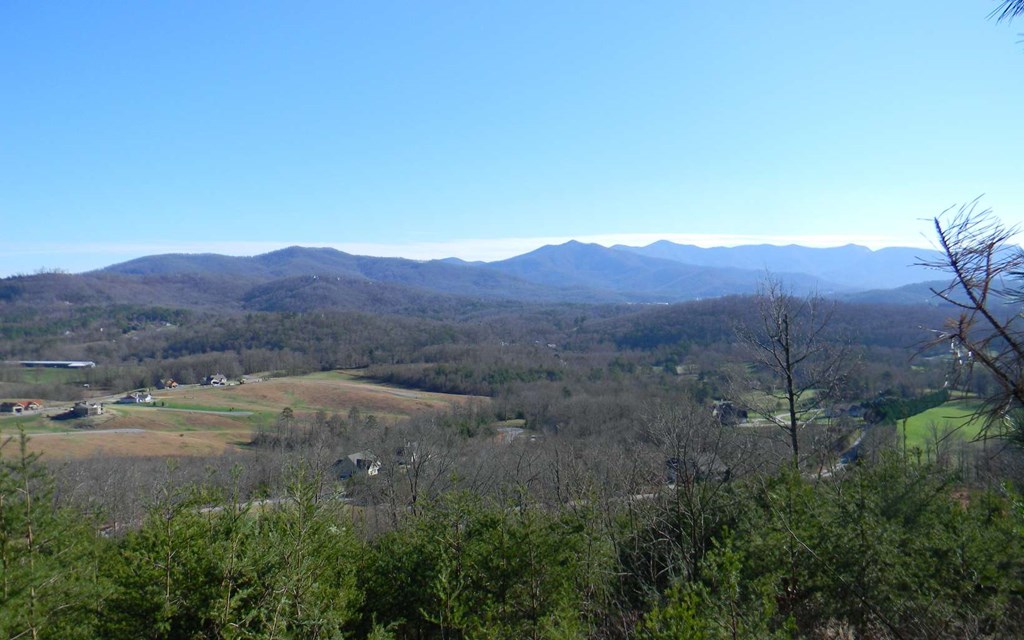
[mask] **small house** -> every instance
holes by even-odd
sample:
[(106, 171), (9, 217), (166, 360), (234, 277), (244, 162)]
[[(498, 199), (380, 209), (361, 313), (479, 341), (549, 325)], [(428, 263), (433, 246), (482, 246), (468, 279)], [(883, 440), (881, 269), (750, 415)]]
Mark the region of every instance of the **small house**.
[(121, 398), (116, 401), (117, 404), (146, 404), (154, 402), (151, 394), (143, 392), (133, 392)]
[(333, 472), (339, 480), (347, 480), (354, 476), (359, 470), (355, 464), (347, 457), (339, 459), (332, 464), (332, 470)]
[(212, 375), (208, 375), (201, 383), (202, 385), (207, 386), (227, 386), (227, 379), (225, 375), (219, 374), (214, 374)]
[(7, 413), (21, 414), (24, 410), (24, 407), (22, 403), (18, 402), (4, 402), (0, 404), (0, 412)]
[(373, 476), (378, 474), (381, 466), (380, 462), (376, 455), (369, 451), (362, 451), (351, 454), (347, 457), (355, 466), (358, 471), (362, 471), (367, 473), (367, 475)]
[(712, 414), (723, 425), (735, 425), (748, 420), (748, 410), (738, 407), (731, 401), (723, 400), (715, 402)]

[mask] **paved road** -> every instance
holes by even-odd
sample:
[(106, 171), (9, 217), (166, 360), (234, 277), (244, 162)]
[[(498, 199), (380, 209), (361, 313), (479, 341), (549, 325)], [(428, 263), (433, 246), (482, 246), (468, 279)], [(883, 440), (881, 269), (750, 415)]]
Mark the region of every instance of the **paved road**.
[(117, 429), (82, 429), (70, 431), (54, 432), (41, 432), (27, 433), (26, 435), (33, 439), (41, 437), (58, 436), (83, 435), (100, 434), (117, 434), (140, 433), (145, 433), (148, 431), (137, 428), (119, 428)]
[(247, 411), (211, 410), (184, 409), (161, 407), (149, 407), (153, 410), (159, 411), (191, 413), (206, 414), (232, 416), (250, 416), (254, 413)]

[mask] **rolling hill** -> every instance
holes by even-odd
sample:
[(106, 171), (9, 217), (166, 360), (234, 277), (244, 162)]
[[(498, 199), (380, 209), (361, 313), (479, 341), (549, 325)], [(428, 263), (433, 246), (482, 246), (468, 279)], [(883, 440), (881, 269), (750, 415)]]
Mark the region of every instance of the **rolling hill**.
[(226, 311), (308, 311), (321, 308), (427, 315), (513, 303), (668, 303), (754, 292), (770, 270), (794, 294), (813, 292), (849, 299), (921, 302), (928, 290), (919, 283), (936, 277), (936, 272), (908, 265), (929, 253), (914, 249), (898, 248), (875, 251), (853, 245), (830, 249), (760, 246), (706, 249), (660, 241), (646, 247), (607, 247), (573, 241), (549, 246), (512, 258), (488, 263), (452, 259), (424, 261), (351, 255), (331, 248), (292, 247), (248, 258), (209, 254), (168, 254), (144, 257), (83, 274), (51, 273), (0, 279), (0, 300), (17, 305), (39, 306), (123, 304), (154, 305)]

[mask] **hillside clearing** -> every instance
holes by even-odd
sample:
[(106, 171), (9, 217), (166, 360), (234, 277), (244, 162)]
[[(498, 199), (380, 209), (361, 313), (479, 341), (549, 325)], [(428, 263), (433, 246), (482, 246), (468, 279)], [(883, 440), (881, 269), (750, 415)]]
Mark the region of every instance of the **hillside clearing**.
[(898, 425), (898, 434), (905, 434), (907, 447), (915, 447), (923, 449), (933, 446), (938, 438), (955, 438), (969, 441), (979, 436), (985, 422), (976, 414), (981, 404), (976, 400), (954, 400), (912, 416)]
[(36, 417), (4, 423), (3, 437), (6, 441), (20, 427), (30, 436), (29, 448), (53, 459), (98, 456), (197, 456), (218, 455), (232, 449), (237, 450), (249, 442), (255, 428), (273, 422), (287, 406), (299, 415), (318, 412), (346, 416), (354, 409), (362, 416), (375, 416), (378, 420), (395, 421), (423, 412), (440, 410), (474, 400), (483, 402), (485, 398), (419, 391), (382, 385), (340, 372), (323, 372), (305, 376), (277, 378), (258, 383), (225, 387), (188, 387), (157, 391), (154, 395), (154, 405), (108, 405), (106, 414), (97, 418), (61, 421)]

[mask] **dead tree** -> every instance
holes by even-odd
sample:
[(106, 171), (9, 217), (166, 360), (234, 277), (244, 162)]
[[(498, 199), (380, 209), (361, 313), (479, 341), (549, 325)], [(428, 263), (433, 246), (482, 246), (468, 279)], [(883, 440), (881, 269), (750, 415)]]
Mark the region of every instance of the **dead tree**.
[(999, 21), (1009, 21), (1016, 17), (1024, 14), (1024, 0), (1001, 0), (999, 5), (990, 13), (990, 17), (996, 18)]
[[(780, 280), (770, 276), (765, 279), (755, 299), (757, 307), (757, 324), (753, 327), (740, 326), (736, 332), (748, 348), (755, 365), (755, 374), (744, 377), (739, 393), (747, 393), (745, 403), (762, 418), (783, 430), (788, 437), (793, 465), (800, 464), (800, 432), (808, 417), (812, 417), (824, 401), (836, 395), (843, 382), (848, 365), (849, 343), (834, 336), (832, 324), (835, 305), (819, 296), (796, 297), (785, 292)], [(779, 401), (785, 406), (780, 414)], [(762, 382), (766, 376), (769, 381), (767, 385)]]
[(1024, 306), (1024, 251), (1012, 241), (1018, 233), (1018, 228), (1004, 226), (988, 209), (979, 211), (977, 199), (967, 205), (949, 209), (933, 221), (943, 257), (919, 263), (924, 266), (944, 271), (952, 276), (948, 286), (931, 290), (941, 299), (956, 308), (957, 312), (936, 334), (933, 344), (949, 345), (954, 365), (954, 386), (965, 383), (976, 365), (988, 372), (997, 383), (997, 390), (985, 399), (984, 412), (988, 426), (1005, 425), (1008, 433), (1019, 439), (1024, 438), (1020, 415), (1024, 408), (1024, 330), (1021, 325)]

